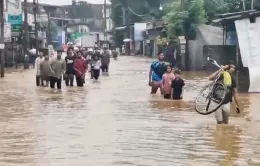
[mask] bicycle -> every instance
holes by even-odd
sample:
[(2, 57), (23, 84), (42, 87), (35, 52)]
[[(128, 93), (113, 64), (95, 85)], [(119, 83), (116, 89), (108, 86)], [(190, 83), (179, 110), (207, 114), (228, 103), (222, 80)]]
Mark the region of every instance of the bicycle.
[[(198, 94), (196, 98), (195, 109), (199, 114), (206, 115), (210, 114), (214, 112), (219, 109), (222, 105), (225, 99), (227, 92), (228, 91), (226, 86), (222, 83), (224, 82), (219, 81), (221, 76), (222, 72), (219, 72), (219, 73), (212, 82), (202, 88), (202, 89)], [(224, 72), (224, 71), (222, 68), (215, 60), (208, 57), (207, 60), (215, 66), (219, 68), (220, 70)], [(204, 98), (205, 99), (205, 103), (203, 103), (200, 105), (200, 97)], [(209, 91), (204, 97), (203, 93), (207, 90), (209, 90)], [(211, 104), (215, 104), (215, 106), (214, 107), (210, 109)], [(207, 107), (205, 108), (200, 108), (200, 106), (205, 106)]]

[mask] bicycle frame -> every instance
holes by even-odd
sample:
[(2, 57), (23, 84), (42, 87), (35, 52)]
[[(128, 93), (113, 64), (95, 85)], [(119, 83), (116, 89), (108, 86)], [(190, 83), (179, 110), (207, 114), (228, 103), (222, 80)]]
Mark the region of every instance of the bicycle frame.
[[(223, 81), (220, 81), (220, 78), (222, 74), (225, 70), (223, 69), (221, 65), (218, 64), (215, 60), (208, 57), (207, 60), (215, 66), (219, 68), (218, 72), (215, 72), (216, 75), (215, 76), (212, 81), (204, 87), (202, 89), (197, 96), (196, 100), (196, 104), (195, 108), (198, 113), (203, 115), (207, 115), (212, 113), (214, 112), (222, 106), (223, 101), (225, 101), (225, 97), (227, 92), (227, 88), (224, 84)], [(201, 102), (203, 102), (204, 103), (199, 104), (200, 101), (201, 103), (200, 97), (201, 97), (206, 100)], [(210, 106), (213, 101), (214, 103), (213, 107), (210, 107)], [(199, 107), (201, 105), (205, 108), (201, 108)]]
[[(208, 57), (207, 60), (208, 61), (210, 62), (217, 67), (222, 71), (224, 71), (220, 65), (216, 62), (217, 61)], [(214, 82), (215, 84), (218, 80), (221, 74), (221, 72), (219, 72), (214, 80)]]
[[(219, 79), (221, 75), (221, 72), (219, 72), (215, 78), (214, 81), (214, 83), (213, 87), (206, 98), (207, 99), (209, 99), (209, 101), (206, 107), (206, 111), (208, 111), (209, 106), (211, 102), (212, 94), (214, 93), (215, 89), (215, 82), (216, 84)], [(215, 60), (208, 57), (207, 60), (217, 67), (222, 71), (224, 71), (222, 68)]]

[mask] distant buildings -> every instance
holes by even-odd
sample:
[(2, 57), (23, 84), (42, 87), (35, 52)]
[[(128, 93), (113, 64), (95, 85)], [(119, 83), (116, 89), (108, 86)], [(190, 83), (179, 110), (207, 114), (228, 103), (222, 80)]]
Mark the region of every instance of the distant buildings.
[[(39, 34), (45, 33), (45, 38), (41, 43), (43, 47), (48, 39), (49, 34), (53, 45), (57, 42), (57, 36), (59, 31), (65, 31), (66, 33), (67, 41), (71, 39), (71, 34), (79, 33), (88, 34), (99, 34), (100, 40), (104, 40), (105, 25), (104, 10), (104, 4), (89, 4), (83, 1), (75, 2), (72, 5), (60, 6), (39, 3), (38, 8), (38, 12), (37, 19), (40, 25), (40, 29), (44, 32)], [(33, 3), (28, 2), (27, 6), (28, 12), (28, 23), (31, 30), (34, 30)], [(110, 18), (111, 9), (110, 4), (107, 4), (106, 25), (108, 31), (112, 30), (112, 21)], [(48, 15), (52, 26), (50, 34), (46, 33), (48, 30)], [(24, 2), (22, 2), (22, 6), (24, 7)]]

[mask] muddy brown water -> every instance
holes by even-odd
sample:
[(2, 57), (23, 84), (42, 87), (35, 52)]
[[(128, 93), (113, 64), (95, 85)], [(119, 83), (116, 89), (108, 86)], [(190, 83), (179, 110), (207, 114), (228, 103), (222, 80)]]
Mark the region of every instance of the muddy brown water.
[(48, 88), (41, 88), (35, 87), (35, 81), (34, 70), (7, 73), (5, 78), (0, 79), (0, 165), (8, 166), (118, 166), (207, 166), (260, 165), (260, 129), (259, 94), (241, 94), (240, 98), (243, 108), (243, 114), (237, 115), (234, 110), (229, 125), (221, 125), (217, 126), (213, 115), (203, 116), (196, 113), (193, 108), (195, 96), (201, 87), (208, 83), (205, 72), (195, 72), (183, 73), (186, 83), (184, 94), (184, 100), (179, 102), (162, 99), (160, 95), (151, 96), (149, 86), (147, 86), (148, 70), (151, 60), (143, 58), (131, 57), (121, 57), (116, 61), (112, 60), (110, 76), (101, 76), (100, 81), (96, 82), (87, 79), (85, 88), (66, 88), (63, 83), (63, 92), (52, 91)]

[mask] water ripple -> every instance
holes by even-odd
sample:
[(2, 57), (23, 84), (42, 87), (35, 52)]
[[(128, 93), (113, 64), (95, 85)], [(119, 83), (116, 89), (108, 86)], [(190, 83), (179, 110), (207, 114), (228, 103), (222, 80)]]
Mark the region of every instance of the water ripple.
[(101, 76), (100, 81), (87, 80), (85, 88), (74, 87), (70, 88), (63, 87), (63, 92), (52, 91), (48, 88), (35, 88), (33, 70), (24, 71), (7, 74), (6, 78), (0, 80), (0, 126), (1, 130), (0, 137), (0, 165), (7, 166), (17, 165), (22, 166), (44, 166), (48, 165), (57, 166), (154, 166), (213, 166), (260, 165), (260, 136), (258, 130), (260, 130), (260, 117), (258, 113), (258, 107), (259, 95), (253, 95), (241, 94), (241, 100), (244, 110), (240, 117), (232, 112), (231, 124), (226, 126), (216, 126), (213, 115), (207, 116), (198, 115), (194, 110), (194, 98), (202, 86), (208, 83), (206, 74), (198, 72), (182, 72), (186, 85), (184, 89), (184, 100), (179, 102), (162, 99), (160, 95), (150, 95), (147, 81), (149, 66), (152, 60), (144, 58), (130, 57), (120, 57), (118, 61), (112, 61), (110, 76)]

